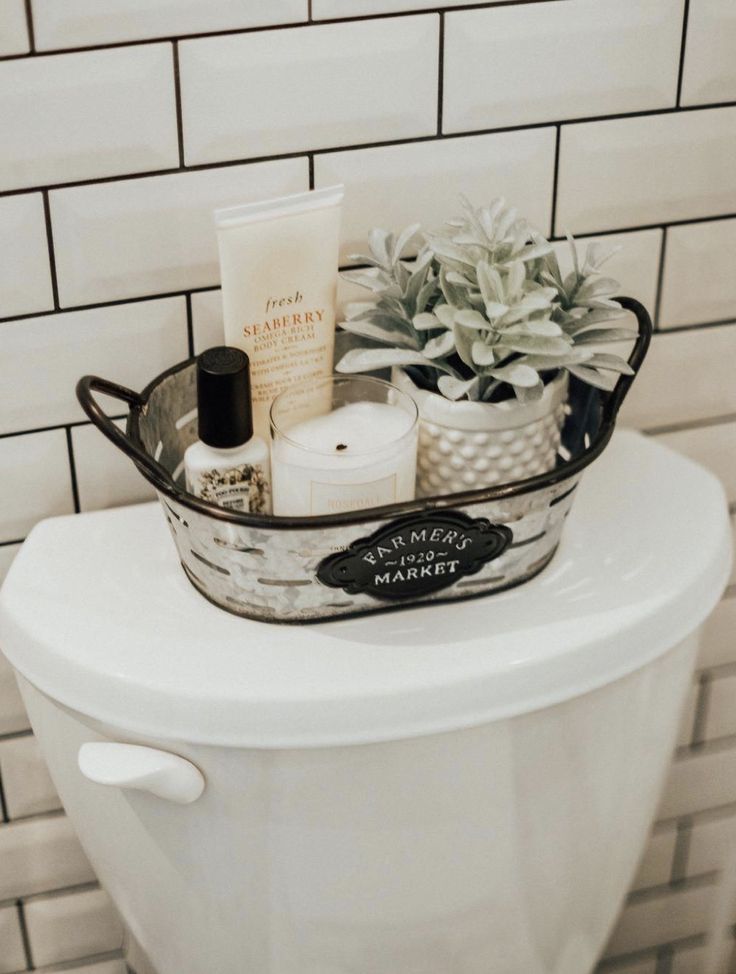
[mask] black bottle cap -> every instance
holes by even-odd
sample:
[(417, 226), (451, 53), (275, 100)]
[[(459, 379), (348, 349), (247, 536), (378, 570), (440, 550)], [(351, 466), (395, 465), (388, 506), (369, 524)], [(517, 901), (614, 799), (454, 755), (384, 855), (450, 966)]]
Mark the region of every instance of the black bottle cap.
[(253, 434), (250, 375), (248, 356), (238, 348), (223, 346), (207, 349), (197, 357), (197, 383), (198, 429), (199, 439), (207, 445), (217, 448), (231, 448), (239, 446), (250, 440)]

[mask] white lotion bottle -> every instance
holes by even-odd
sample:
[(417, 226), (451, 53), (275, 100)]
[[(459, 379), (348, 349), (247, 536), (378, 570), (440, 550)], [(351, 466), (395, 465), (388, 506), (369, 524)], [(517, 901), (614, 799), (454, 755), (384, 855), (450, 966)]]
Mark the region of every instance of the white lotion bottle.
[(225, 342), (248, 353), (251, 364), (254, 431), (267, 440), (269, 436), (269, 410), (274, 397), (295, 383), (332, 374), (335, 331), (335, 307), (338, 272), (339, 232), (343, 187), (336, 186), (257, 203), (215, 211), (220, 259)]
[(253, 435), (249, 357), (240, 349), (220, 345), (202, 352), (197, 359), (198, 440), (187, 448), (184, 455), (184, 465), (187, 490), (199, 498), (235, 511), (258, 513), (269, 513), (271, 488), (269, 447), (263, 438)]

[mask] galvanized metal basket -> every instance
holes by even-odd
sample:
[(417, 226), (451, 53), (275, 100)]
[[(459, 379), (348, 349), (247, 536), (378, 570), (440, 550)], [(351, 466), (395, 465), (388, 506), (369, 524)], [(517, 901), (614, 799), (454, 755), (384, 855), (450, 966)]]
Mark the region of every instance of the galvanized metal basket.
[[(193, 358), (160, 374), (140, 394), (94, 375), (81, 378), (76, 393), (85, 413), (101, 432), (134, 461), (140, 472), (157, 490), (185, 573), (196, 589), (217, 606), (246, 617), (268, 622), (305, 623), (425, 603), (469, 598), (508, 589), (537, 575), (552, 559), (581, 474), (609, 442), (618, 411), (635, 376), (621, 376), (611, 392), (601, 392), (571, 377), (569, 406), (556, 467), (548, 472), (513, 483), (349, 513), (296, 518), (234, 512), (187, 494), (183, 484), (183, 454), (197, 436), (196, 375)], [(653, 328), (646, 308), (631, 298), (618, 299), (638, 320), (638, 335), (628, 362), (636, 374), (644, 360)], [(130, 409), (125, 433), (108, 418), (93, 395), (97, 391), (126, 402)]]

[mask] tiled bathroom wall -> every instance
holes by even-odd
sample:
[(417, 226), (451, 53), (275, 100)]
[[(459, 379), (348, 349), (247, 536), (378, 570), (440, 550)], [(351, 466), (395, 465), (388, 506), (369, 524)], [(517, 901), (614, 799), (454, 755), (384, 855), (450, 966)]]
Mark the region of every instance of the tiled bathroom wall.
[[(717, 471), (736, 505), (736, 4), (733, 0), (539, 0), (495, 2), (392, 0), (0, 0), (0, 573), (8, 567), (26, 533), (43, 517), (144, 500), (152, 495), (133, 468), (85, 422), (72, 393), (77, 376), (92, 371), (137, 388), (164, 367), (217, 340), (221, 327), (212, 208), (342, 182), (347, 186), (342, 259), (362, 246), (371, 225), (436, 224), (455, 210), (459, 191), (479, 202), (504, 194), (549, 235), (604, 236), (625, 248), (611, 261), (610, 272), (653, 311), (658, 330), (647, 365), (626, 409), (626, 420)], [(727, 928), (736, 917), (720, 915), (723, 867), (736, 850), (736, 587), (732, 586), (711, 620), (657, 825), (601, 969), (622, 974), (703, 973), (713, 926), (728, 954)], [(0, 662), (0, 974), (29, 970), (122, 974), (120, 926), (59, 806), (6, 664)]]

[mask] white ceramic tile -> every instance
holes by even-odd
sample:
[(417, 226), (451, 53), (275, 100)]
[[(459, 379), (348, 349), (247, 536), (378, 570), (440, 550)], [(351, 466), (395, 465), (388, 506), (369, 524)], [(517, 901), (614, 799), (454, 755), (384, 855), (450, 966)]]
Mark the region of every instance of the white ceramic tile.
[(630, 889), (635, 890), (666, 884), (671, 877), (673, 860), (676, 841), (676, 831), (674, 827), (668, 827), (657, 832), (650, 837), (641, 859), (638, 871)]
[[(83, 374), (96, 374), (139, 390), (154, 376), (188, 355), (185, 297), (171, 297), (4, 323), (1, 327), (3, 334), (3, 354), (0, 358), (0, 433), (86, 419), (75, 397), (76, 382)], [(114, 415), (125, 414), (126, 406), (118, 401), (107, 401)], [(11, 440), (0, 440), (0, 455), (5, 446)], [(18, 470), (19, 484), (24, 474)]]
[(221, 291), (217, 289), (210, 291), (198, 292), (191, 295), (194, 348), (195, 354), (198, 354), (207, 348), (225, 343)]
[(232, 30), (307, 20), (307, 0), (178, 0), (117, 0), (114, 4), (88, 0), (34, 0), (33, 5), (36, 46), (40, 50), (87, 46), (148, 38), (178, 36), (211, 31)]
[(0, 952), (0, 974), (5, 974), (26, 969), (26, 962), (18, 911), (16, 906), (8, 906), (0, 909), (0, 944), (3, 948)]
[(582, 0), (570, 0), (561, 4), (557, 1), (450, 13), (445, 18), (443, 131), (452, 132), (669, 107), (675, 105), (682, 30), (681, 17), (682, 0), (650, 0), (646, 3), (626, 2), (603, 4)]
[(53, 296), (42, 194), (22, 194), (0, 198), (0, 318), (48, 310), (53, 307)]
[(302, 191), (308, 189), (308, 159), (300, 158), (137, 179), (53, 191), (50, 196), (61, 305), (67, 306), (218, 284), (219, 269), (213, 209)]
[(682, 89), (682, 104), (686, 105), (723, 102), (736, 99), (736, 6), (732, 0), (691, 0), (689, 14), (687, 40)]
[(122, 959), (115, 959), (93, 964), (70, 968), (65, 966), (63, 969), (63, 974), (128, 974), (128, 969)]
[(731, 572), (728, 584), (729, 588), (736, 585), (736, 512), (731, 517), (731, 527), (733, 547), (734, 557), (732, 564)]
[(9, 817), (12, 819), (59, 809), (61, 804), (34, 735), (0, 741), (0, 766)]
[(721, 737), (736, 735), (736, 674), (713, 679), (710, 687), (705, 728), (706, 739), (710, 740)]
[(24, 0), (0, 0), (0, 56), (26, 53), (30, 50)]
[(458, 212), (461, 192), (480, 205), (501, 194), (542, 231), (549, 231), (555, 140), (554, 128), (538, 129), (324, 154), (315, 157), (315, 183), (319, 188), (343, 181), (346, 187), (342, 233), (341, 262), (345, 263), (350, 253), (365, 252), (368, 231), (375, 226), (396, 229), (420, 221), (425, 229), (433, 229)]
[(733, 161), (736, 154), (736, 107), (563, 125), (560, 153), (557, 228), (581, 233), (720, 215), (736, 211), (736, 181), (733, 177)]
[(644, 896), (628, 904), (622, 913), (606, 949), (606, 956), (641, 950), (674, 940), (700, 934), (707, 930), (713, 898), (713, 887), (696, 885), (675, 890), (650, 897)]
[[(94, 426), (86, 425), (72, 429), (72, 438), (80, 506), (82, 511), (110, 508), (126, 504), (137, 503), (155, 499), (155, 490), (143, 477), (128, 457), (110, 443)], [(119, 428), (124, 429), (125, 421), (116, 421)]]
[(436, 130), (439, 19), (433, 15), (337, 24), (182, 41), (179, 50), (185, 153), (187, 164), (253, 157), (433, 134)]
[(736, 274), (734, 270), (736, 250), (736, 218), (670, 228), (668, 234), (660, 322), (661, 327), (693, 324), (731, 318), (736, 319)]
[(3, 501), (0, 507), (0, 541), (22, 539), (37, 521), (43, 518), (61, 514), (72, 513), (74, 509), (66, 439), (63, 429), (44, 432), (0, 438), (0, 481), (3, 485)]
[(0, 734), (9, 734), (27, 730), (30, 726), (20, 695), (12, 668), (0, 651)]
[[(439, 0), (435, 3), (430, 0), (312, 0), (312, 15), (315, 20), (334, 18), (345, 18), (384, 13), (395, 13), (401, 11), (411, 11), (424, 9), (449, 8), (484, 3), (488, 0)], [(494, 0), (499, 3), (510, 2), (515, 2), (515, 0)]]
[(670, 969), (669, 974), (703, 974), (707, 957), (707, 953), (706, 948), (698, 947), (682, 947), (675, 951)]
[(645, 429), (726, 415), (736, 412), (736, 385), (733, 381), (733, 362), (736, 355), (736, 324), (681, 332), (655, 334), (643, 367), (622, 409), (621, 419), (625, 424)]
[(598, 974), (656, 974), (656, 969), (657, 965), (656, 956), (652, 956), (643, 960), (616, 961), (612, 966), (608, 962), (604, 966), (595, 969)]
[(657, 441), (670, 447), (710, 469), (722, 482), (726, 490), (730, 502), (736, 502), (736, 421), (682, 430), (657, 436)]
[(719, 603), (705, 624), (699, 656), (698, 665), (703, 668), (736, 663), (736, 598), (726, 598)]
[[(586, 248), (590, 243), (599, 242), (607, 246), (620, 249), (603, 265), (605, 274), (612, 277), (620, 282), (620, 294), (639, 299), (652, 315), (655, 306), (662, 238), (663, 234), (660, 228), (626, 233), (613, 234), (597, 237), (581, 237), (577, 238), (579, 252), (584, 253)], [(572, 267), (572, 258), (568, 243), (564, 241), (553, 244), (563, 272), (568, 274)]]
[(85, 856), (68, 819), (62, 815), (55, 815), (47, 818), (42, 817), (23, 820), (0, 826), (0, 860), (4, 866), (0, 873), (0, 899), (4, 900), (91, 882), (96, 879), (91, 867)]
[(696, 875), (721, 870), (730, 850), (736, 847), (736, 816), (730, 815), (704, 816), (704, 817), (695, 821), (690, 838), (688, 858), (688, 875)]
[(25, 913), (34, 961), (37, 966), (60, 963), (78, 958), (115, 950), (122, 946), (123, 933), (121, 923), (107, 893), (100, 889), (85, 891), (35, 899), (26, 904)]
[(699, 695), (699, 681), (695, 681), (689, 689), (685, 704), (683, 709), (678, 733), (677, 746), (682, 747), (690, 745), (693, 738), (694, 726), (697, 706)]
[(3, 133), (3, 150), (0, 156), (0, 189), (11, 189), (166, 168), (178, 165), (178, 148), (171, 44), (158, 44), (8, 61), (0, 64), (0, 129)]
[(671, 768), (658, 813), (658, 818), (669, 818), (688, 814), (736, 802), (736, 748), (711, 745), (707, 748), (676, 759)]

